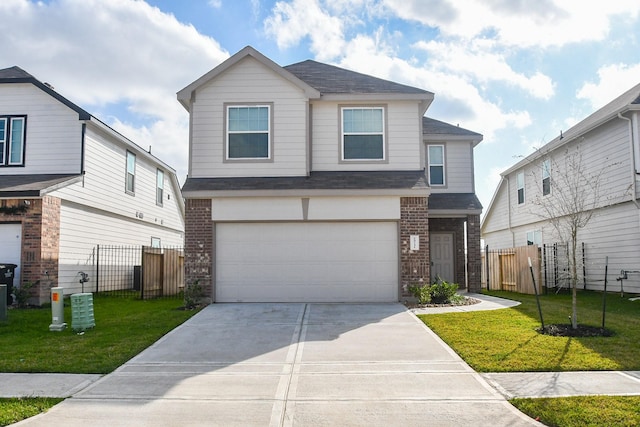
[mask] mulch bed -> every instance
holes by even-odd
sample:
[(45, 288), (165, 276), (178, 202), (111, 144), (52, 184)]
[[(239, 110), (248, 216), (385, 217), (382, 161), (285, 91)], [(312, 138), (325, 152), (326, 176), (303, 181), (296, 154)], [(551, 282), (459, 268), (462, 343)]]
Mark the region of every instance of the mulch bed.
[(434, 304), (420, 304), (409, 302), (405, 302), (405, 305), (409, 308), (418, 308), (449, 307), (464, 306), (477, 304), (481, 302), (481, 300), (469, 297), (464, 297), (464, 299), (458, 303)]
[(535, 329), (540, 333), (545, 335), (565, 337), (609, 337), (614, 335), (613, 331), (603, 328), (585, 325), (578, 325), (577, 329), (572, 328), (572, 324), (553, 324), (545, 326), (544, 330), (541, 328)]

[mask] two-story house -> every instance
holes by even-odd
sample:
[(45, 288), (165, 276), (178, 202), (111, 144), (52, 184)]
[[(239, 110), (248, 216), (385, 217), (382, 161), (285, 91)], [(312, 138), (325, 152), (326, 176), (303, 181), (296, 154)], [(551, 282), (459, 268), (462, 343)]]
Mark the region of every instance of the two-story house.
[(187, 282), (199, 281), (212, 302), (265, 301), (348, 302), (397, 301), (408, 297), (407, 287), (414, 283), (430, 283), (436, 275), (476, 291), (480, 286), (479, 215), (482, 209), (474, 193), (473, 170), (473, 149), (483, 136), (439, 121), (423, 117), (434, 97), (434, 93), (313, 61), (306, 61), (282, 67), (248, 46), (177, 93), (178, 99), (190, 114), (189, 176), (182, 190), (186, 201), (185, 256)]
[[(489, 249), (500, 249), (530, 244), (545, 245), (560, 244), (564, 249), (571, 239), (565, 218), (583, 221), (577, 229), (578, 265), (584, 260), (584, 269), (578, 267), (580, 286), (586, 283), (587, 289), (603, 289), (605, 264), (608, 256), (609, 289), (621, 287), (615, 280), (622, 270), (640, 271), (640, 206), (638, 189), (640, 168), (640, 83), (590, 115), (502, 173), (500, 181), (482, 223), (482, 236)], [(630, 291), (640, 292), (640, 273), (631, 273), (623, 285)], [(559, 221), (559, 228), (553, 225)], [(584, 255), (581, 249), (584, 242)]]
[(49, 286), (62, 286), (67, 294), (81, 290), (79, 270), (91, 274), (93, 252), (96, 245), (182, 245), (184, 233), (184, 204), (174, 169), (155, 157), (55, 91), (51, 86), (38, 80), (17, 66), (0, 70), (0, 263), (17, 264), (13, 284), (30, 283), (37, 285), (32, 289), (35, 304), (49, 301)]

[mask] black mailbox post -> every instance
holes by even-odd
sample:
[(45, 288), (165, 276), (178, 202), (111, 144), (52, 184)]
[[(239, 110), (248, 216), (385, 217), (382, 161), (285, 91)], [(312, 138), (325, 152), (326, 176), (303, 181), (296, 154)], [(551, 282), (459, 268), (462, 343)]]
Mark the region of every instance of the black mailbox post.
[(7, 305), (13, 304), (13, 299), (12, 295), (13, 291), (13, 283), (15, 274), (15, 270), (18, 266), (15, 264), (5, 263), (7, 264), (0, 263), (0, 284), (4, 284), (7, 285)]

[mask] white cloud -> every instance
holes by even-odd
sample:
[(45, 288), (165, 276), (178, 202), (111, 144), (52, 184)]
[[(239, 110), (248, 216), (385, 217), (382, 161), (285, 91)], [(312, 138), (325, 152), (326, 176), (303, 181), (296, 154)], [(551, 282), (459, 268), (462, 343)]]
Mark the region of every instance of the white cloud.
[(629, 65), (627, 64), (613, 64), (602, 67), (598, 71), (598, 82), (594, 83), (590, 82), (583, 85), (577, 92), (576, 97), (580, 99), (585, 99), (589, 101), (594, 110), (598, 109), (605, 105), (640, 82), (640, 64)]
[(598, 3), (597, 7), (587, 6), (583, 0), (539, 0), (533, 6), (526, 2), (519, 2), (504, 0), (493, 0), (480, 2), (476, 0), (382, 0), (391, 12), (403, 19), (416, 21), (433, 28), (438, 28), (444, 36), (468, 39), (477, 37), (490, 36), (502, 45), (523, 48), (535, 46), (547, 47), (587, 41), (601, 40), (608, 35), (613, 17), (637, 17), (640, 10), (640, 3), (635, 0), (623, 0)]
[(222, 6), (222, 0), (209, 0), (208, 2), (209, 6), (210, 6), (215, 9), (220, 9)]
[(505, 55), (494, 51), (493, 43), (488, 43), (484, 40), (476, 42), (446, 42), (433, 40), (428, 42), (421, 41), (416, 43), (413, 47), (423, 50), (429, 54), (429, 66), (445, 71), (450, 71), (460, 75), (467, 75), (482, 83), (496, 81), (521, 88), (535, 98), (549, 99), (555, 94), (554, 85), (550, 77), (535, 71), (530, 77), (514, 71), (507, 61)]
[(272, 15), (265, 20), (265, 29), (267, 34), (274, 37), (280, 49), (285, 49), (296, 45), (303, 39), (308, 37), (311, 42), (311, 50), (318, 59), (326, 61), (339, 55), (344, 45), (343, 24), (342, 20), (327, 13), (316, 0), (294, 0), (290, 2), (278, 1), (274, 6)]
[(150, 123), (149, 128), (137, 129), (114, 120), (102, 119), (142, 146), (153, 144), (155, 154), (180, 172), (186, 171), (188, 138), (182, 123), (187, 113), (177, 102), (175, 93), (229, 56), (216, 41), (197, 32), (193, 26), (181, 23), (172, 15), (164, 13), (142, 1), (54, 0), (48, 3), (19, 0), (1, 0), (0, 5), (0, 30), (4, 35), (0, 48), (0, 68), (18, 65), (42, 81), (50, 82), (59, 93), (91, 112), (99, 111), (109, 105), (122, 105)]

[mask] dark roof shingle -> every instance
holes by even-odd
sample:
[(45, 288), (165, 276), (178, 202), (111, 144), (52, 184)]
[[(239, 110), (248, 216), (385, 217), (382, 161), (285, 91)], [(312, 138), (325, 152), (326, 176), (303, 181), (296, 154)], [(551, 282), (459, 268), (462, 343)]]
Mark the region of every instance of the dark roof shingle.
[(40, 197), (43, 190), (59, 188), (59, 187), (70, 184), (81, 178), (81, 174), (35, 174), (31, 175), (0, 175), (0, 197)]
[(425, 90), (401, 84), (348, 70), (334, 66), (310, 60), (305, 61), (282, 67), (312, 87), (324, 94), (387, 93), (433, 95), (432, 93)]
[(482, 135), (478, 133), (456, 126), (434, 119), (426, 117), (422, 117), (423, 130), (423, 134), (432, 134), (437, 135), (439, 134), (446, 135), (473, 136), (482, 137)]
[(474, 193), (432, 193), (428, 200), (429, 210), (482, 210), (482, 205), (477, 197)]
[(207, 191), (232, 191), (255, 190), (338, 190), (387, 189), (427, 189), (428, 185), (424, 171), (384, 171), (344, 172), (332, 171), (312, 172), (310, 176), (292, 177), (248, 177), (226, 178), (188, 178), (182, 188), (182, 192)]

